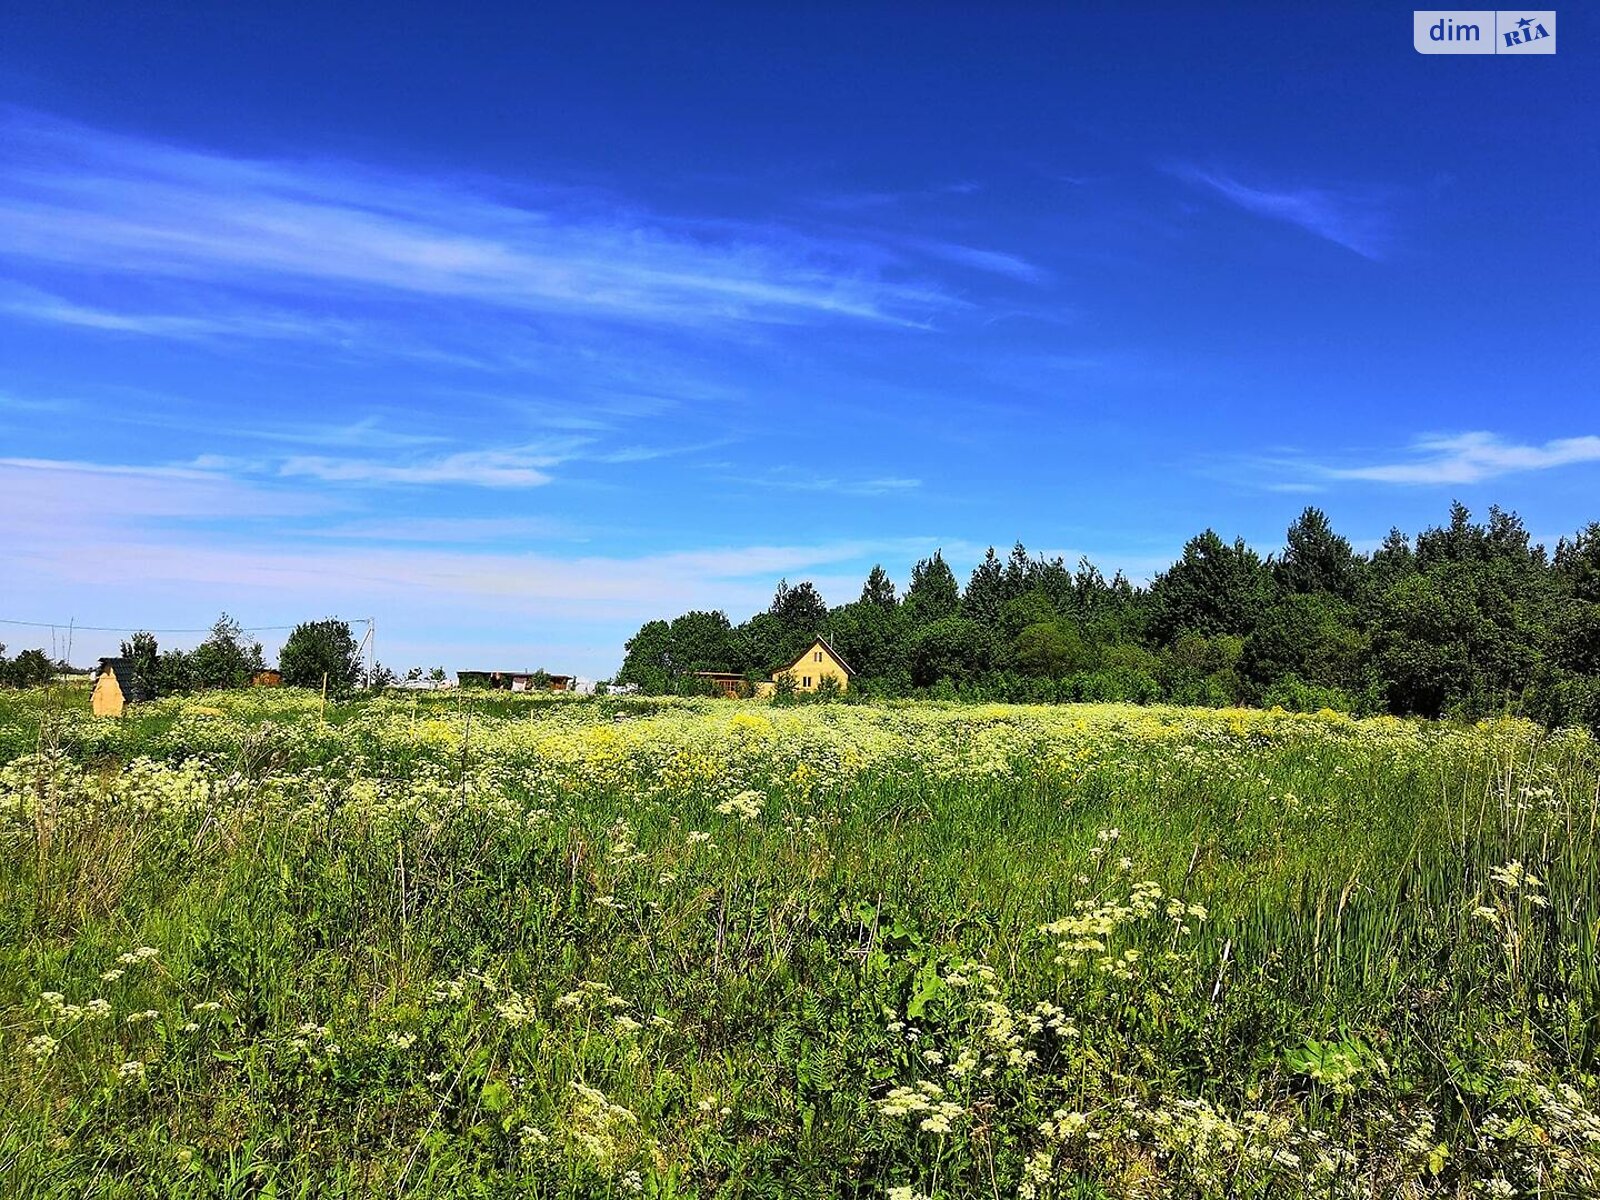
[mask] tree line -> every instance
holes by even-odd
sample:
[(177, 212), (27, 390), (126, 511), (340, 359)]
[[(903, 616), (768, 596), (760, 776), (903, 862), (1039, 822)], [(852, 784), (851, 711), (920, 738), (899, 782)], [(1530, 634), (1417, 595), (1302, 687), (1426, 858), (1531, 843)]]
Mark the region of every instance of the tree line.
[[(200, 644), (191, 650), (161, 648), (154, 634), (140, 630), (121, 642), (120, 652), (154, 697), (247, 686), (257, 674), (268, 669), (262, 646), (235, 619), (223, 612)], [(296, 624), (280, 650), (276, 668), (284, 685), (320, 689), (326, 686), (330, 695), (343, 696), (362, 686), (380, 689), (401, 677), (377, 662), (368, 673), (362, 662), (359, 644), (346, 621), (330, 618)], [(26, 687), (46, 685), (67, 664), (53, 663), (42, 649), (27, 650), (8, 661), (0, 644), (0, 685)], [(426, 676), (435, 682), (446, 678), (443, 667), (436, 667)], [(424, 674), (421, 668), (412, 668), (404, 678), (421, 680)]]
[[(153, 634), (138, 632), (122, 644), (122, 656), (131, 659), (137, 672), (157, 696), (202, 690), (245, 686), (258, 673), (267, 669), (260, 643), (252, 640), (234, 619), (223, 613), (204, 641), (192, 651), (176, 649), (161, 651)], [(421, 667), (412, 667), (403, 677), (376, 661), (368, 671), (363, 665), (360, 645), (347, 622), (333, 617), (296, 624), (281, 647), (276, 668), (285, 686), (327, 689), (330, 695), (346, 696), (359, 687), (380, 690), (401, 679), (443, 682), (447, 677), (443, 667), (434, 667), (425, 674)]]
[(991, 548), (962, 588), (939, 551), (917, 563), (902, 595), (880, 565), (873, 568), (858, 599), (830, 608), (813, 584), (780, 582), (770, 607), (735, 627), (722, 611), (697, 611), (645, 624), (629, 642), (618, 680), (658, 694), (706, 692), (695, 671), (741, 672), (754, 683), (795, 659), (818, 634), (826, 636), (857, 672), (850, 690), (855, 696), (961, 698), (1019, 701), (1114, 701), (1274, 705), (1304, 711), (1327, 707), (1354, 712), (1470, 717), (1513, 711), (1556, 725), (1600, 725), (1600, 522), (1558, 543), (1553, 553), (1533, 542), (1517, 514), (1492, 507), (1483, 523), (1457, 502), (1446, 523), (1409, 537), (1395, 528), (1374, 553), (1358, 553), (1317, 508), (1307, 508), (1287, 531), (1284, 548), (1264, 557), (1238, 539), (1228, 542), (1209, 529), (1188, 541), (1177, 561), (1142, 587), (1118, 573), (1107, 579), (1087, 558), (1070, 568), (1062, 559), (1031, 555), (1020, 542), (1004, 557)]
[[(261, 647), (237, 621), (224, 612), (202, 642), (192, 650), (173, 649), (161, 650), (153, 633), (138, 631), (121, 644), (122, 657), (129, 659), (142, 681), (157, 696), (246, 686), (258, 674), (268, 669)], [(344, 695), (364, 681), (359, 646), (347, 622), (333, 618), (296, 624), (281, 648), (276, 668), (284, 685), (328, 689), (331, 695)]]

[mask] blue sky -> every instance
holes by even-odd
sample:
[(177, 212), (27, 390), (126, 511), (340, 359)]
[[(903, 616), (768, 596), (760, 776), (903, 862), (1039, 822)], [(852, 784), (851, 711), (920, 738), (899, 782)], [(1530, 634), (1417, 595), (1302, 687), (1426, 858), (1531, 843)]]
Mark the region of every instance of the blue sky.
[[(1393, 7), (825, 5), (448, 6), (381, 19), (359, 6), (97, 6), (12, 0), (0, 31), (0, 617), (120, 627), (203, 627), (222, 609), (261, 627), (329, 614), (378, 618), (378, 657), (393, 665), (542, 666), (606, 676), (643, 618), (720, 606), (736, 621), (764, 605), (778, 577), (815, 579), (832, 603), (852, 599), (875, 560), (903, 584), (912, 561), (940, 546), (963, 573), (990, 542), (1062, 553), (1147, 578), (1205, 525), (1270, 550), (1307, 502), (1360, 545), (1441, 520), (1451, 499), (1515, 508), (1547, 540), (1600, 516), (1600, 245), (1600, 51), (1588, 11), (1563, 9), (1555, 57), (1424, 57), (1411, 49), (1411, 11)], [(114, 650), (115, 635), (77, 634), (76, 659)], [(14, 650), (40, 632), (0, 626)]]

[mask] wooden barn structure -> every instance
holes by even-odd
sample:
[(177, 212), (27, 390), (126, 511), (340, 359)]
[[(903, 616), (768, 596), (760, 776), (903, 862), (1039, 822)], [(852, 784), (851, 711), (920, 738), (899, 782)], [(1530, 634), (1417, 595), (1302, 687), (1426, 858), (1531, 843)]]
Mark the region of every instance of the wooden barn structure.
[(699, 671), (694, 673), (696, 678), (704, 681), (720, 696), (737, 699), (751, 691), (743, 675), (734, 672)]

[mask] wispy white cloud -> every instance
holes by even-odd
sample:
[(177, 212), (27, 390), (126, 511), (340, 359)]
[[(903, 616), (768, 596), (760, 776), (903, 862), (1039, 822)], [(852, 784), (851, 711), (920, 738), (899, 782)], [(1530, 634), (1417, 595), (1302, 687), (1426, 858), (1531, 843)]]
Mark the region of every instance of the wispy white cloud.
[[(646, 598), (669, 581), (679, 591), (699, 581), (763, 579), (893, 549), (920, 546), (921, 541), (849, 540), (803, 545), (750, 545), (655, 553), (629, 558), (593, 554), (563, 560), (558, 579), (542, 582), (533, 577), (557, 561), (545, 555), (509, 551), (446, 553), (427, 546), (463, 535), (480, 542), (511, 536), (545, 536), (559, 532), (558, 524), (539, 517), (356, 518), (322, 523), (316, 535), (298, 532), (293, 518), (336, 514), (327, 496), (195, 466), (146, 467), (54, 460), (0, 458), (0, 504), (9, 514), (0, 534), (0, 546), (46, 555), (74, 579), (103, 570), (107, 547), (122, 543), (115, 556), (141, 578), (229, 583), (231, 566), (241, 566), (240, 586), (262, 576), (240, 564), (257, 560), (275, 577), (292, 576), (309, 586), (329, 580), (328, 563), (349, 561), (335, 573), (397, 581), (411, 572), (441, 588), (485, 595), (520, 594), (574, 599)], [(245, 516), (268, 519), (261, 528), (209, 532), (214, 521)], [(315, 543), (364, 540), (381, 543), (359, 551), (363, 558), (337, 559), (351, 551)], [(306, 543), (286, 549), (284, 541), (303, 537)], [(695, 584), (697, 599), (707, 595)]]
[(203, 465), (139, 465), (105, 464), (82, 461), (16, 457), (0, 458), (0, 468), (45, 473), (62, 476), (73, 475), (88, 475), (134, 479), (180, 480), (187, 481), (210, 481), (218, 478)]
[(517, 541), (524, 542), (552, 539), (570, 542), (586, 540), (587, 535), (560, 520), (541, 517), (492, 517), (408, 516), (388, 518), (368, 518), (304, 526), (290, 526), (283, 531), (287, 537), (356, 542), (467, 545)]
[[(855, 598), (871, 562), (881, 561), (903, 582), (910, 563), (941, 547), (959, 575), (984, 552), (982, 546), (947, 537), (895, 536), (820, 538), (812, 541), (702, 545), (698, 548), (591, 552), (578, 531), (539, 515), (476, 517), (425, 513), (382, 515), (334, 507), (325, 493), (310, 494), (279, 480), (246, 480), (191, 466), (156, 468), (31, 460), (0, 460), (0, 560), (19, 565), (11, 615), (111, 626), (204, 625), (223, 607), (258, 625), (280, 625), (331, 612), (380, 617), (380, 657), (387, 662), (437, 661), (448, 653), (450, 667), (512, 664), (608, 674), (619, 660), (621, 643), (645, 620), (697, 608), (724, 608), (736, 621), (765, 608), (777, 577), (812, 579), (835, 604)], [(116, 650), (116, 634), (76, 642), (79, 661)], [(99, 587), (108, 569), (116, 570), (117, 588)], [(1102, 568), (1138, 565), (1115, 557)]]
[(447, 440), (443, 434), (398, 430), (386, 427), (378, 416), (369, 416), (351, 422), (338, 424), (307, 424), (279, 427), (245, 426), (224, 427), (215, 430), (228, 436), (273, 442), (331, 447), (388, 448), (406, 449), (439, 444)]
[[(37, 458), (0, 458), (0, 466), (29, 471), (34, 479), (50, 473), (177, 481), (218, 486), (282, 480), (366, 488), (403, 487), (435, 487), (519, 489), (542, 487), (553, 480), (552, 470), (565, 463), (583, 462), (607, 466), (628, 466), (692, 453), (731, 442), (730, 437), (692, 444), (663, 445), (633, 444), (608, 449), (593, 434), (581, 433), (553, 436), (534, 442), (425, 453), (447, 441), (443, 435), (388, 430), (371, 418), (346, 425), (308, 426), (299, 429), (220, 431), (256, 443), (255, 452), (248, 455), (205, 453), (183, 462), (146, 465), (122, 465)], [(264, 452), (259, 443), (275, 441), (292, 445), (360, 450), (349, 454)]]
[(1317, 236), (1372, 260), (1382, 260), (1391, 251), (1394, 238), (1394, 223), (1389, 194), (1376, 188), (1303, 186), (1271, 188), (1247, 184), (1227, 174), (1186, 165), (1173, 168), (1173, 173), (1190, 183), (1206, 188), (1247, 212), (1300, 227)]
[(933, 240), (919, 240), (914, 243), (915, 247), (928, 255), (968, 268), (1009, 277), (1030, 283), (1039, 283), (1048, 278), (1048, 273), (1041, 267), (1015, 254), (953, 242)]
[(873, 191), (839, 191), (813, 196), (809, 202), (819, 209), (847, 212), (893, 208), (910, 203), (970, 196), (984, 191), (983, 184), (971, 179), (919, 188)]
[(728, 445), (735, 440), (731, 437), (722, 437), (689, 444), (656, 446), (637, 444), (625, 446), (618, 449), (587, 454), (583, 456), (588, 461), (609, 465), (628, 465), (691, 454)]
[(108, 560), (138, 565), (119, 578), (126, 595), (199, 588), (209, 597), (250, 596), (255, 609), (293, 614), (328, 610), (396, 612), (400, 605), (393, 597), (404, 594), (407, 606), (426, 601), (439, 605), (455, 627), (486, 620), (503, 627), (512, 612), (517, 622), (615, 620), (633, 623), (694, 608), (725, 608), (738, 617), (765, 606), (776, 578), (858, 559), (869, 542), (736, 548), (665, 554), (561, 556), (538, 552), (399, 545), (230, 544), (186, 538), (157, 538), (147, 533), (105, 542), (90, 536), (34, 557), (35, 566), (68, 585), (81, 586), (98, 579)]
[[(490, 186), (446, 185), (333, 163), (256, 162), (165, 146), (11, 110), (0, 115), (11, 150), (0, 170), (0, 254), (82, 268), (235, 285), (324, 284), (401, 295), (468, 300), (487, 305), (677, 325), (727, 321), (792, 322), (830, 318), (915, 323), (949, 302), (937, 289), (913, 279), (889, 279), (878, 262), (851, 258), (847, 245), (804, 239), (791, 231), (744, 229), (739, 235), (675, 230), (668, 221), (573, 190), (546, 189), (537, 206), (501, 201)], [(122, 317), (135, 332), (196, 333), (186, 318)], [(116, 324), (117, 317), (68, 308), (54, 318)]]
[(201, 525), (222, 520), (248, 525), (285, 518), (322, 516), (338, 507), (328, 498), (260, 485), (194, 466), (132, 466), (86, 462), (9, 457), (0, 459), (0, 512), (7, 514), (0, 526), (0, 541), (12, 538), (15, 551), (41, 553), (48, 546), (67, 554), (89, 530), (109, 540), (157, 525)]
[[(551, 482), (551, 470), (565, 463), (584, 462), (608, 466), (625, 466), (690, 454), (727, 443), (733, 439), (721, 438), (694, 444), (664, 445), (633, 444), (605, 449), (594, 436), (574, 434), (522, 445), (479, 448), (425, 456), (404, 453), (387, 458), (373, 456), (291, 455), (275, 465), (276, 474), (285, 477), (304, 477), (324, 482), (366, 485), (459, 485), (490, 488), (535, 488)], [(385, 446), (406, 447), (425, 444), (424, 440), (377, 436), (364, 441), (360, 428), (328, 431), (346, 444), (371, 450)], [(233, 464), (258, 471), (272, 468), (259, 459), (247, 464)], [(425, 442), (439, 442), (442, 438), (428, 438)]]
[[(925, 539), (840, 540), (790, 544), (725, 545), (678, 551), (586, 553), (538, 518), (431, 518), (318, 522), (319, 537), (297, 529), (298, 520), (217, 524), (202, 513), (316, 516), (302, 494), (266, 484), (244, 483), (188, 467), (152, 471), (67, 463), (46, 466), (0, 462), (0, 558), (19, 567), (11, 615), (113, 626), (204, 624), (223, 606), (260, 625), (282, 624), (329, 612), (380, 615), (387, 662), (401, 643), (422, 647), (432, 662), (442, 646), (467, 638), (498, 647), (517, 662), (605, 674), (616, 666), (621, 642), (646, 619), (696, 608), (724, 608), (737, 619), (765, 607), (778, 575), (813, 577), (847, 599), (860, 585), (862, 559), (910, 560), (933, 548)], [(80, 638), (78, 655), (115, 652), (115, 635), (104, 635), (100, 647)], [(547, 641), (585, 646), (571, 658), (549, 660)], [(560, 552), (529, 547), (548, 534), (566, 543)], [(97, 588), (109, 568), (116, 571), (116, 589)]]
[(29, 320), (111, 332), (175, 339), (248, 338), (278, 339), (349, 338), (355, 327), (347, 322), (306, 318), (291, 313), (268, 311), (246, 311), (198, 315), (121, 311), (77, 303), (40, 290), (17, 285), (0, 287), (0, 313)]
[(1401, 461), (1355, 466), (1324, 466), (1316, 469), (1327, 478), (1414, 485), (1472, 484), (1510, 474), (1551, 469), (1576, 464), (1600, 462), (1600, 436), (1588, 435), (1550, 440), (1541, 444), (1520, 444), (1508, 442), (1494, 433), (1480, 431), (1420, 438), (1414, 444), (1411, 457)]
[(921, 479), (895, 476), (844, 477), (808, 473), (790, 468), (780, 468), (760, 473), (743, 473), (729, 476), (730, 480), (768, 488), (794, 491), (828, 493), (845, 496), (872, 497), (907, 493), (922, 487)]
[(1409, 486), (1471, 485), (1510, 475), (1600, 462), (1600, 436), (1586, 435), (1549, 440), (1541, 444), (1514, 443), (1493, 432), (1477, 431), (1452, 434), (1437, 434), (1417, 437), (1406, 451), (1375, 461), (1360, 461), (1354, 453), (1320, 461), (1288, 446), (1229, 466), (1214, 464), (1216, 476), (1237, 482), (1247, 481), (1265, 490), (1287, 494), (1320, 492), (1342, 483), (1360, 482)]
[(283, 477), (305, 477), (329, 483), (373, 485), (431, 485), (452, 484), (494, 488), (521, 488), (542, 486), (551, 480), (548, 470), (566, 459), (567, 448), (544, 446), (526, 446), (513, 448), (470, 450), (410, 461), (389, 461), (367, 458), (303, 455), (289, 456), (277, 469)]
[(74, 402), (63, 397), (26, 397), (6, 392), (0, 392), (0, 411), (6, 411), (30, 413), (58, 413), (67, 411), (75, 407)]

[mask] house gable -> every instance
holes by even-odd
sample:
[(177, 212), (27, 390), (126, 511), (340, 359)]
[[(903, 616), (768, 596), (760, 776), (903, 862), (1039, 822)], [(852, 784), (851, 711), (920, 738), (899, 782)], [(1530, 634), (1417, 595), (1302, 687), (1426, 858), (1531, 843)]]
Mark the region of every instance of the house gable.
[(819, 637), (792, 663), (773, 675), (774, 682), (786, 674), (794, 678), (796, 691), (816, 691), (825, 679), (833, 679), (841, 692), (847, 690), (854, 671), (825, 639)]

